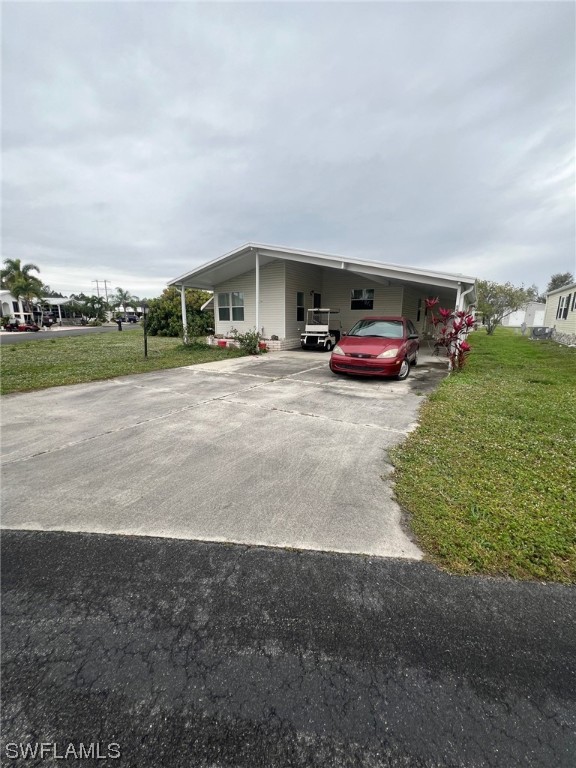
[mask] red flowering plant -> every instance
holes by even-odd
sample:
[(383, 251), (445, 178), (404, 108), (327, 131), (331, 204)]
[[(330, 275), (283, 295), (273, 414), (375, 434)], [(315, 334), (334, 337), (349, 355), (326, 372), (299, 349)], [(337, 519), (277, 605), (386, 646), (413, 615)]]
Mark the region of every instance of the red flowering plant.
[(425, 305), (430, 314), (430, 319), (436, 330), (435, 348), (438, 352), (441, 347), (446, 348), (446, 354), (449, 359), (449, 371), (457, 371), (463, 368), (471, 348), (467, 340), (468, 333), (474, 326), (475, 321), (470, 313), (464, 310), (455, 311), (438, 307), (439, 317), (435, 314), (434, 309), (439, 303), (439, 298), (428, 298)]

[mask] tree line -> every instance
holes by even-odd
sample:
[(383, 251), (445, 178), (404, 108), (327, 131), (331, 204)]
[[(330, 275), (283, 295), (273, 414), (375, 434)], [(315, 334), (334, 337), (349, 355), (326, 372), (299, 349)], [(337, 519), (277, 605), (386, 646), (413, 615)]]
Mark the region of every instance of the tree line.
[(545, 302), (547, 293), (561, 288), (574, 282), (574, 277), (571, 272), (553, 274), (549, 281), (545, 292), (541, 295), (535, 285), (525, 288), (522, 284), (519, 288), (510, 283), (500, 284), (489, 281), (481, 280), (476, 282), (476, 307), (477, 313), (482, 319), (488, 334), (492, 335), (496, 327), (501, 323), (504, 318), (517, 311), (524, 308), (531, 301)]

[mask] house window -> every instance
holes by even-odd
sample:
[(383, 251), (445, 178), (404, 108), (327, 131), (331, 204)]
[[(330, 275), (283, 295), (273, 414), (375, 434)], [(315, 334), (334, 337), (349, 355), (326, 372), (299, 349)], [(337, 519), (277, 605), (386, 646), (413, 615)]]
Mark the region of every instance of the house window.
[(567, 319), (570, 306), (570, 301), (573, 295), (569, 294), (566, 298), (566, 300), (563, 315), (563, 319)]
[(576, 292), (574, 292), (572, 300), (572, 306), (571, 310), (574, 311), (576, 311)]
[(305, 314), (304, 299), (304, 292), (297, 292), (297, 298), (296, 302), (297, 306), (297, 315), (296, 319), (298, 323), (304, 321)]
[(351, 294), (351, 310), (372, 310), (374, 301), (374, 289), (352, 289)]
[(565, 297), (560, 297), (559, 299), (556, 316), (556, 319), (561, 319), (563, 316)]
[(244, 294), (241, 292), (231, 292), (229, 293), (218, 293), (218, 316), (220, 321), (244, 321)]

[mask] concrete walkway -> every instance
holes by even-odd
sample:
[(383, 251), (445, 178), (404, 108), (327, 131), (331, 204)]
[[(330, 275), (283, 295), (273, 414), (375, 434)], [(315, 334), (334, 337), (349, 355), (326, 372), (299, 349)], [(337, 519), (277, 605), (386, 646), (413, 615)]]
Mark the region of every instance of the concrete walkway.
[(422, 554), (403, 529), (400, 509), (393, 500), (387, 452), (415, 427), (418, 408), (427, 392), (445, 375), (446, 365), (435, 358), (423, 359), (406, 382), (337, 378), (329, 371), (327, 355), (297, 351), (219, 362), (2, 398), (3, 524), (4, 528), (128, 534), (243, 543), (419, 559)]

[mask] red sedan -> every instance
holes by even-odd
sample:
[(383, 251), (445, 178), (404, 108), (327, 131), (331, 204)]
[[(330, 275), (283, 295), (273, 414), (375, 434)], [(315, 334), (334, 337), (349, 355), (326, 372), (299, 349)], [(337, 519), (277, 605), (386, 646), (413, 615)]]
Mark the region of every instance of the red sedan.
[(35, 323), (28, 323), (30, 322), (22, 323), (9, 323), (5, 326), (5, 330), (9, 331), (24, 332), (35, 332), (40, 331), (40, 327)]
[(366, 317), (358, 321), (347, 334), (342, 337), (332, 351), (329, 368), (336, 374), (353, 374), (365, 376), (394, 377), (402, 381), (409, 375), (410, 367), (417, 364), (419, 345), (419, 336), (411, 320), (400, 316), (382, 316), (380, 317)]

